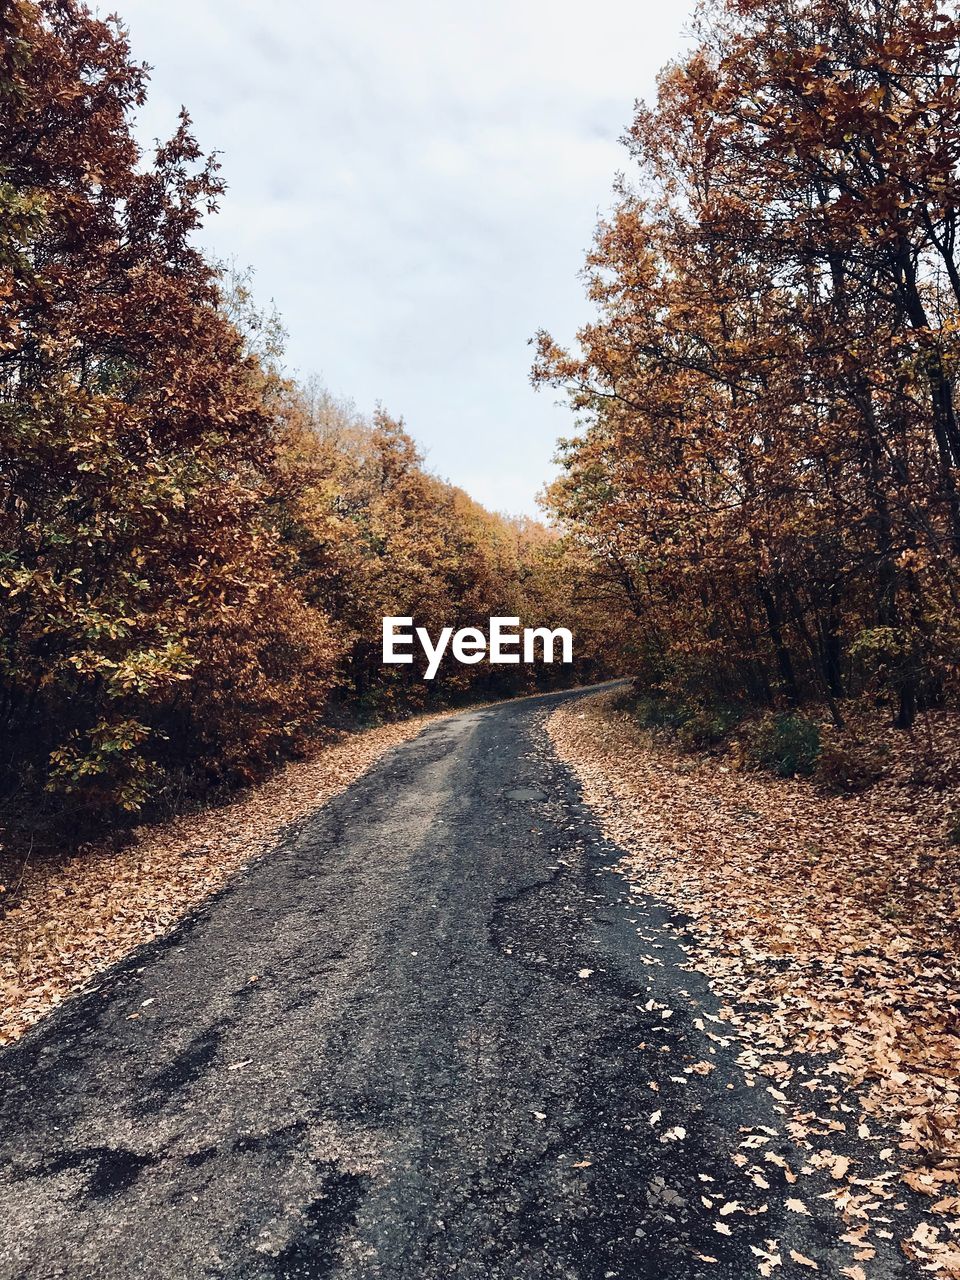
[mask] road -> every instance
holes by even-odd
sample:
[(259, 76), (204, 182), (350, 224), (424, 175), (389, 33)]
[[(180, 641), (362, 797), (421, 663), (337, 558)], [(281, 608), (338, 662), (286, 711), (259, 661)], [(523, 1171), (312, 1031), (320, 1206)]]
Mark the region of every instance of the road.
[[(388, 755), (358, 783), (311, 817), (164, 940), (142, 949), (0, 1056), (0, 1277), (293, 1280), (302, 1277), (504, 1280), (755, 1276), (771, 1243), (788, 1241), (833, 1278), (852, 1258), (808, 1177), (809, 1219), (786, 1210), (780, 1167), (765, 1163), (764, 1190), (730, 1161), (749, 1131), (765, 1125), (777, 1137), (758, 1140), (797, 1164), (780, 1111), (760, 1079), (751, 1089), (736, 1066), (709, 992), (690, 966), (676, 926), (655, 903), (628, 902), (614, 860), (567, 769), (552, 755), (543, 720), (563, 694), (472, 711), (437, 723)], [(869, 1279), (901, 1273), (892, 1255), (873, 1264)]]

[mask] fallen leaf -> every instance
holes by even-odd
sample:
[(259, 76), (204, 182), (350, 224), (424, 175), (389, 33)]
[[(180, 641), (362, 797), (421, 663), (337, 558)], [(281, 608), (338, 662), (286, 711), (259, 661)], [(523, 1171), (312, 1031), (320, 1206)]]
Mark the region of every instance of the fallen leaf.
[(848, 1171), (850, 1162), (846, 1156), (836, 1156), (832, 1163), (831, 1172), (834, 1179), (839, 1180), (843, 1179), (846, 1175)]
[(795, 1250), (791, 1249), (789, 1255), (791, 1260), (801, 1266), (807, 1267), (814, 1270), (819, 1270), (818, 1263)]

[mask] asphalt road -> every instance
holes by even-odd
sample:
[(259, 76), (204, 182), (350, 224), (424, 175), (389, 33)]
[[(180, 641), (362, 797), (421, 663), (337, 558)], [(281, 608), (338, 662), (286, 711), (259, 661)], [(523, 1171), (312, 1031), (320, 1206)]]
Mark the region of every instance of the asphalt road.
[[(384, 758), (372, 772), (300, 827), (162, 942), (142, 949), (0, 1057), (0, 1277), (158, 1280), (401, 1277), (405, 1280), (507, 1280), (755, 1276), (772, 1241), (784, 1254), (779, 1276), (813, 1274), (788, 1264), (787, 1245), (819, 1261), (821, 1276), (838, 1277), (852, 1256), (814, 1178), (803, 1180), (811, 1217), (784, 1208), (788, 1188), (776, 1164), (762, 1164), (766, 1190), (730, 1159), (764, 1125), (760, 1145), (799, 1163), (766, 1082), (745, 1085), (703, 982), (691, 972), (676, 927), (654, 904), (627, 904), (613, 858), (542, 728), (560, 694), (447, 718)], [(892, 1252), (871, 1264), (869, 1280), (906, 1273)], [(706, 1061), (708, 1074), (683, 1070)]]

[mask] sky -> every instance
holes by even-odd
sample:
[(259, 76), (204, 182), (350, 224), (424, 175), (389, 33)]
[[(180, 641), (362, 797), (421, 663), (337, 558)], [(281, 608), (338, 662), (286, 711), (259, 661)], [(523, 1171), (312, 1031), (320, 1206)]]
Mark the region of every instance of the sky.
[(201, 239), (214, 256), (254, 269), (253, 290), (259, 304), (275, 304), (288, 331), (287, 371), (313, 377), (367, 414), (378, 404), (402, 418), (425, 452), (429, 467), (492, 509), (536, 515), (536, 494), (550, 476), (556, 439), (572, 432), (572, 416), (556, 392), (530, 387), (531, 338), (541, 326), (567, 344), (590, 315), (579, 274), (599, 215), (611, 206), (614, 177), (631, 163), (620, 141), (637, 99), (652, 99), (658, 69), (682, 52), (690, 13), (684, 0), (486, 0), (349, 0), (111, 0), (100, 12), (117, 11), (129, 28), (134, 56), (153, 66), (151, 98), (139, 117), (143, 141), (170, 136), (181, 104), (189, 109), (201, 147), (219, 151), (228, 191)]

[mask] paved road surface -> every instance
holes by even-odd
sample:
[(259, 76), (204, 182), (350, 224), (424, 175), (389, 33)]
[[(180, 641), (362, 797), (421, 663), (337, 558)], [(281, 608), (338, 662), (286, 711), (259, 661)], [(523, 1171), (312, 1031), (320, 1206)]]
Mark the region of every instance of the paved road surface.
[[(782, 1176), (769, 1164), (770, 1191), (756, 1186), (730, 1163), (747, 1125), (784, 1129), (769, 1093), (743, 1085), (708, 1016), (714, 1007), (660, 912), (621, 901), (625, 884), (607, 867), (612, 857), (542, 729), (546, 713), (562, 694), (448, 718), (385, 757), (373, 771), (294, 832), (167, 939), (142, 950), (0, 1057), (0, 1277), (157, 1280), (401, 1277), (405, 1280), (508, 1280), (756, 1276), (769, 1239), (819, 1258), (823, 1277), (837, 1277), (852, 1255), (833, 1246), (842, 1227), (816, 1205), (811, 1178), (803, 1181), (816, 1217), (802, 1219), (783, 1208)], [(870, 1279), (901, 1273), (889, 1262), (871, 1264)], [(708, 1075), (684, 1074), (682, 1067), (707, 1060), (716, 1066)], [(720, 1219), (717, 1208), (735, 1198), (742, 1210)], [(788, 1142), (777, 1136), (770, 1149), (792, 1155)]]

